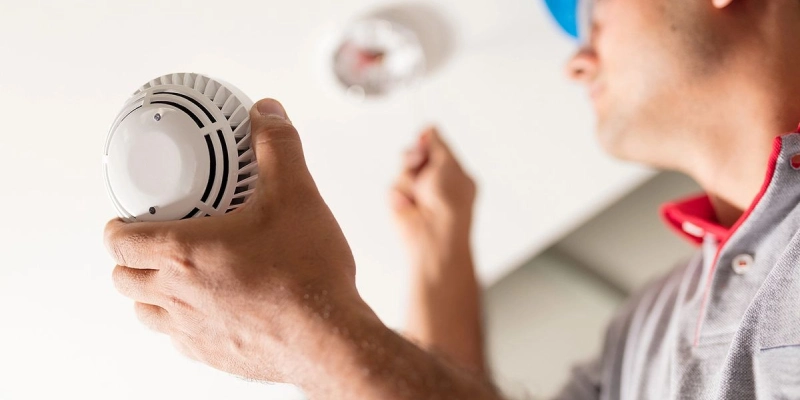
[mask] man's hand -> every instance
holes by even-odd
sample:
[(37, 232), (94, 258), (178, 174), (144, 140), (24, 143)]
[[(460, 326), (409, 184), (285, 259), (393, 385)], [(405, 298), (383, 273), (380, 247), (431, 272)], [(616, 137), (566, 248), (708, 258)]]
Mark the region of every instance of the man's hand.
[(221, 216), (155, 223), (143, 222), (127, 224), (115, 219), (106, 226), (106, 243), (117, 264), (112, 277), (118, 290), (135, 301), (137, 315), (144, 324), (171, 337), (177, 349), (188, 356), (224, 371), (252, 379), (298, 384), (311, 398), (338, 399), (498, 399), (489, 385), (419, 349), (384, 326), (358, 295), (354, 281), (355, 267), (351, 251), (334, 217), (320, 195), (306, 166), (299, 137), (280, 104), (273, 100), (261, 100), (251, 109), (252, 141), (259, 165), (259, 179), (254, 195), (237, 211)]
[(319, 193), (305, 163), (300, 138), (277, 101), (262, 100), (251, 110), (252, 142), (259, 166), (259, 180), (255, 194), (238, 211), (223, 216), (162, 223), (124, 223), (118, 220), (111, 221), (106, 228), (107, 245), (118, 264), (113, 273), (114, 283), (120, 292), (136, 301), (136, 313), (144, 324), (171, 337), (175, 345), (186, 355), (231, 373), (261, 380), (283, 381), (298, 368), (307, 368), (309, 362), (292, 346), (308, 344), (303, 336), (348, 307), (361, 302), (354, 285), (355, 265), (348, 245), (335, 219)]
[(435, 129), (428, 129), (420, 137), (414, 147), (406, 152), (401, 173), (391, 193), (393, 210), (411, 256), (412, 266), (412, 285), (406, 335), (424, 347), (440, 353), (470, 370), (480, 374), (486, 372), (481, 321), (480, 292), (476, 279), (470, 245), (470, 232), (476, 187)]
[(437, 131), (431, 127), (421, 134), (416, 144), (404, 154), (402, 170), (391, 193), (392, 205), (396, 219), (416, 267), (422, 267), (432, 264), (439, 264), (467, 250), (472, 220), (472, 212), (476, 191), (475, 183), (465, 172)]

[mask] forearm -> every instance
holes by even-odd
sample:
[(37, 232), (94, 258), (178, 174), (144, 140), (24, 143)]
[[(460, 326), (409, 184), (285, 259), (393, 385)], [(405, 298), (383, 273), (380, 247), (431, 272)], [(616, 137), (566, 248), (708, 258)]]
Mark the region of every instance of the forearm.
[(412, 286), (408, 319), (407, 335), (429, 349), (440, 353), (470, 370), (480, 374), (486, 373), (483, 345), (483, 338), (480, 288), (476, 278), (473, 261), (467, 240), (463, 240), (460, 245), (454, 245), (442, 256), (426, 260), (412, 269)]
[(320, 350), (315, 357), (315, 370), (308, 373), (300, 384), (313, 400), (332, 399), (396, 400), (453, 399), (500, 400), (499, 396), (488, 381), (421, 349), (386, 327), (370, 310), (355, 312), (350, 313), (342, 320), (335, 322), (331, 329), (334, 333), (316, 343)]

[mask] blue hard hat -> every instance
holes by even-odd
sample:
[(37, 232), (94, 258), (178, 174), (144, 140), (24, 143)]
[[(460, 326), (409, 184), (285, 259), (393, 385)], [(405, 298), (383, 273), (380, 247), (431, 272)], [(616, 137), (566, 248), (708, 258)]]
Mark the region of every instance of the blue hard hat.
[(563, 30), (569, 35), (574, 38), (578, 38), (578, 8), (579, 0), (544, 0), (551, 14), (555, 19)]

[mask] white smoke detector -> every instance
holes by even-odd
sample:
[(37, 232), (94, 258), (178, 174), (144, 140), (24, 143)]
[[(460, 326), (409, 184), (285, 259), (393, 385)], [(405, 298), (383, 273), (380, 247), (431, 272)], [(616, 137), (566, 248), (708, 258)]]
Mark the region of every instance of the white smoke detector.
[(352, 23), (345, 32), (333, 55), (333, 70), (338, 81), (347, 89), (347, 93), (356, 97), (385, 95), (401, 87), (407, 87), (421, 79), (425, 69), (425, 55), (416, 33), (399, 22), (377, 18), (367, 18)]
[(126, 103), (111, 126), (105, 143), (104, 156), (104, 176), (108, 192), (119, 215), (125, 221), (165, 221), (224, 214), (238, 208), (254, 190), (257, 173), (255, 157), (251, 147), (249, 111), (254, 103), (238, 89), (220, 80), (193, 73), (175, 73), (156, 78), (138, 89)]

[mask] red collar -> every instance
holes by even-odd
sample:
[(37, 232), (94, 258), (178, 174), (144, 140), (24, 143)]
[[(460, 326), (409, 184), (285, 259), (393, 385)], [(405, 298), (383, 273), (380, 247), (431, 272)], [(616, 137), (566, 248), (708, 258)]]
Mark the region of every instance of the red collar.
[(719, 224), (709, 197), (705, 194), (691, 197), (664, 204), (661, 208), (661, 215), (666, 224), (680, 235), (696, 245), (700, 245), (707, 234), (713, 235), (721, 246), (749, 216), (764, 195), (773, 178), (777, 160), (781, 151), (782, 137), (776, 137), (773, 143), (773, 149), (770, 157), (765, 179), (759, 192), (749, 207), (731, 228), (727, 228)]
[(721, 240), (730, 236), (731, 230), (720, 225), (717, 220), (715, 213), (708, 195), (703, 194), (682, 199), (664, 204), (661, 208), (661, 215), (667, 226), (671, 228), (678, 234), (693, 243), (697, 245), (701, 244), (705, 236), (709, 233)]

